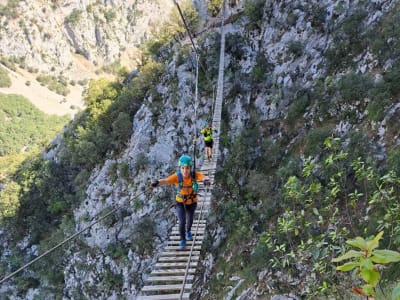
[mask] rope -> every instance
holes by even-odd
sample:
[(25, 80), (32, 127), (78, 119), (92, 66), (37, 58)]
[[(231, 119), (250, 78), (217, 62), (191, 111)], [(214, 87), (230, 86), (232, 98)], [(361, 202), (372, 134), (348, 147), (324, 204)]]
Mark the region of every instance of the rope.
[(198, 65), (199, 67), (198, 61), (198, 57), (196, 54), (196, 71), (195, 90), (195, 95), (194, 114), (194, 127), (193, 152), (194, 165), (193, 166), (194, 172), (196, 169), (196, 147), (197, 137), (198, 135), (196, 122), (197, 120), (197, 116), (198, 96)]
[[(197, 56), (197, 60), (199, 60), (200, 55), (198, 50), (194, 42), (194, 40), (183, 14), (183, 13), (179, 5), (176, 1), (177, 0), (173, 0), (173, 1), (177, 8), (184, 25), (186, 31), (188, 35), (194, 50)], [(200, 66), (202, 70), (206, 77), (207, 81), (211, 82), (212, 81), (208, 78), (208, 74), (205, 69), (205, 68), (201, 62), (200, 65)]]
[(204, 204), (206, 200), (206, 196), (209, 195), (209, 188), (207, 188), (204, 197), (204, 201), (202, 201), (202, 204), (200, 209), (200, 213), (198, 216), (197, 220), (197, 224), (195, 233), (193, 237), (192, 244), (191, 246), (189, 255), (188, 260), (185, 271), (185, 275), (182, 283), (182, 287), (181, 287), (179, 299), (182, 300), (184, 289), (187, 280), (188, 272), (188, 271), (190, 267), (191, 259), (197, 237), (197, 236), (201, 218), (202, 220), (202, 216), (204, 209)]
[(177, 0), (173, 0), (174, 3), (177, 7), (179, 13), (184, 25), (186, 31), (188, 35), (195, 52), (199, 58), (199, 54), (196, 46), (195, 45), (192, 35), (189, 29), (185, 19), (183, 15), (182, 11), (179, 5), (176, 1)]
[[(51, 253), (65, 244), (72, 240), (85, 231), (97, 223), (106, 218), (115, 212), (123, 206), (117, 204), (117, 207), (91, 223), (90, 224), (74, 234), (68, 238), (57, 244), (57, 245), (50, 249), (46, 251), (42, 254), (13, 272), (6, 276), (4, 278), (0, 280), (0, 284), (4, 283), (4, 282), (13, 277), (17, 274), (30, 266), (37, 261)], [(138, 194), (133, 198), (135, 198), (143, 194), (149, 190), (151, 188), (148, 188), (142, 192)]]

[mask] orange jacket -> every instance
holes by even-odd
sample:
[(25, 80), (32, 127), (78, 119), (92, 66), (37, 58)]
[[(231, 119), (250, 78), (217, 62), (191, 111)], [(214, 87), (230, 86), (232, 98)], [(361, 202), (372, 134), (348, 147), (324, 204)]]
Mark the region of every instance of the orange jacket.
[[(188, 198), (185, 202), (185, 203), (189, 205), (198, 201), (196, 192), (193, 191), (192, 184), (192, 180), (191, 176), (190, 176), (186, 178), (182, 177), (183, 181), (182, 183), (182, 187), (180, 191), (177, 191), (176, 200), (178, 202), (182, 203), (186, 197), (187, 196), (194, 195), (196, 196), (192, 198), (188, 197)], [(179, 180), (178, 175), (179, 174), (175, 173), (166, 178), (167, 185), (168, 184), (174, 184), (177, 189), (179, 185)], [(205, 175), (198, 171), (195, 171), (195, 177), (196, 181), (202, 181), (205, 179)]]

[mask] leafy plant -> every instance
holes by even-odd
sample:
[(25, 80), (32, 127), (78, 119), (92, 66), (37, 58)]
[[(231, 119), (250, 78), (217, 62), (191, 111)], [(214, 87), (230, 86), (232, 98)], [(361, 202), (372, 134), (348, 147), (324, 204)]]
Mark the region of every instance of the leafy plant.
[[(353, 291), (357, 294), (366, 296), (366, 300), (376, 295), (376, 287), (381, 277), (379, 270), (378, 265), (391, 263), (400, 261), (400, 252), (385, 249), (383, 250), (377, 249), (379, 242), (383, 235), (383, 231), (381, 231), (372, 239), (368, 239), (366, 240), (360, 237), (346, 241), (346, 243), (360, 250), (350, 250), (344, 254), (336, 258), (332, 259), (332, 262), (342, 262), (340, 261), (351, 259), (351, 261), (337, 267), (336, 270), (343, 271), (350, 271), (356, 268), (359, 272), (359, 275), (364, 283), (362, 287), (353, 287)], [(396, 300), (400, 299), (400, 284), (398, 284), (392, 295), (392, 299)]]

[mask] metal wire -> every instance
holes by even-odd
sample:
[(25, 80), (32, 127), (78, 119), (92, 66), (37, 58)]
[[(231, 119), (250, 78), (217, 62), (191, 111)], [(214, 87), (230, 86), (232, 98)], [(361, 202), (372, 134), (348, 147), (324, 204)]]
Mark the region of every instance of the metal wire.
[[(121, 205), (117, 205), (117, 207), (113, 209), (109, 212), (92, 222), (90, 224), (74, 234), (68, 238), (59, 243), (55, 246), (45, 252), (26, 264), (21, 267), (15, 271), (6, 276), (2, 279), (0, 280), (0, 284), (1, 284), (13, 277), (36, 262), (49, 254), (53, 252), (65, 244), (72, 240), (97, 223), (106, 218), (115, 212), (123, 206)], [(151, 188), (149, 188), (133, 197), (135, 198), (143, 194), (149, 190)], [(100, 215), (105, 209), (104, 210), (97, 215)]]

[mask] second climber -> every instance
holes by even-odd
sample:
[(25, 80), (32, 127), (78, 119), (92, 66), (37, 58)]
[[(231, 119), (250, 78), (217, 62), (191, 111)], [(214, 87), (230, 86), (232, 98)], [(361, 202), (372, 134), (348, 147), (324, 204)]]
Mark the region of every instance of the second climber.
[(217, 134), (217, 130), (209, 125), (208, 123), (205, 123), (203, 127), (200, 131), (200, 132), (203, 136), (203, 137), (205, 144), (205, 154), (207, 159), (210, 160), (212, 159), (213, 153), (213, 132), (216, 132)]

